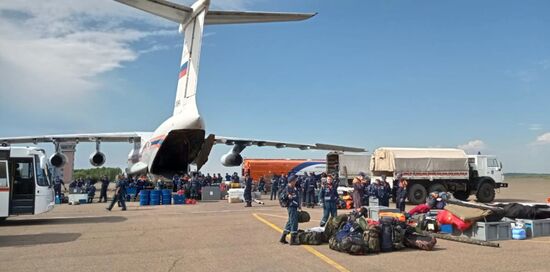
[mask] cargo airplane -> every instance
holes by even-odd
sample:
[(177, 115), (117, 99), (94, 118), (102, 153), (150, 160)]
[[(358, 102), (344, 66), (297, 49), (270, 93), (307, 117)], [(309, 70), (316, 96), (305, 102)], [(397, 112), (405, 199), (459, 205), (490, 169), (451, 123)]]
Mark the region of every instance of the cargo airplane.
[(209, 10), (210, 0), (199, 0), (190, 6), (186, 6), (162, 0), (115, 0), (130, 6), (161, 17), (179, 24), (179, 29), (184, 37), (182, 55), (173, 114), (153, 132), (107, 133), (54, 135), (0, 138), (0, 144), (5, 145), (27, 143), (54, 143), (56, 152), (50, 157), (50, 163), (56, 167), (62, 167), (68, 159), (60, 150), (60, 143), (96, 142), (96, 151), (90, 155), (90, 163), (94, 166), (102, 166), (106, 159), (105, 154), (100, 151), (100, 142), (130, 142), (134, 148), (129, 152), (127, 174), (149, 173), (169, 177), (177, 173), (185, 173), (189, 171), (189, 166), (193, 164), (199, 169), (207, 162), (209, 154), (214, 144), (223, 144), (233, 146), (229, 152), (221, 157), (221, 161), (224, 166), (240, 166), (243, 160), (241, 153), (247, 146), (270, 146), (278, 148), (289, 148), (357, 152), (366, 151), (361, 148), (321, 144), (301, 144), (273, 141), (214, 136), (214, 134), (206, 135), (204, 122), (199, 113), (196, 102), (196, 94), (203, 29), (205, 25), (294, 21), (304, 20), (316, 15), (312, 13), (283, 13), (261, 12), (221, 11)]

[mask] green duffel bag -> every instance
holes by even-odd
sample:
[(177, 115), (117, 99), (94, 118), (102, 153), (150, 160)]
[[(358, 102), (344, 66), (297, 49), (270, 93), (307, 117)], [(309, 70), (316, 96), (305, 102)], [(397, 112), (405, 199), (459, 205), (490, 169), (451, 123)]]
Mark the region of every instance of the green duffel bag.
[(319, 245), (323, 244), (326, 240), (323, 232), (316, 232), (310, 231), (312, 232), (298, 232), (297, 235), (300, 244), (307, 245)]
[(298, 214), (298, 222), (301, 223), (306, 223), (310, 221), (310, 216), (308, 212), (304, 211), (299, 211)]

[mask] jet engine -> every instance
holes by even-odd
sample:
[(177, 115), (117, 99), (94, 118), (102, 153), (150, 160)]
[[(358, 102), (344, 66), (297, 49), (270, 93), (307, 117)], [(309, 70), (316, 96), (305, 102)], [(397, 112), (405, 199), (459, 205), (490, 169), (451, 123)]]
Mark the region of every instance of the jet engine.
[(57, 168), (63, 167), (65, 164), (67, 160), (66, 156), (62, 153), (61, 152), (57, 152), (53, 154), (49, 159), (51, 165)]
[(95, 151), (97, 152), (92, 153), (89, 158), (90, 164), (94, 166), (95, 167), (99, 167), (103, 165), (105, 163), (106, 159), (105, 154), (99, 151)]
[(231, 152), (226, 154), (221, 157), (221, 164), (227, 167), (232, 167), (239, 166), (242, 164), (243, 160), (242, 156), (238, 153), (235, 153)]
[(226, 154), (221, 157), (221, 164), (227, 167), (231, 167), (240, 166), (243, 162), (243, 157), (239, 154), (250, 144), (244, 143), (234, 143), (234, 145), (232, 149)]

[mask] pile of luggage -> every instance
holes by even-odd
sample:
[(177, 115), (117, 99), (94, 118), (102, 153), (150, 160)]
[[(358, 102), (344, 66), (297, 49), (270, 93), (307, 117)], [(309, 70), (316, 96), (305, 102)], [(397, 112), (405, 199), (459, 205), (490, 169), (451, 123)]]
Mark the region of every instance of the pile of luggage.
[(367, 213), (366, 207), (359, 211), (354, 211), (348, 214), (343, 214), (329, 219), (329, 220), (324, 228), (315, 228), (304, 231), (299, 231), (298, 236), (299, 244), (316, 245), (328, 243), (331, 249), (353, 255), (360, 255), (373, 254), (383, 252), (389, 252), (406, 248), (410, 248), (426, 250), (432, 250), (436, 243), (436, 239), (430, 236), (422, 235), (418, 233), (404, 221), (400, 220), (401, 216), (381, 216), (379, 220), (374, 220), (366, 217)]

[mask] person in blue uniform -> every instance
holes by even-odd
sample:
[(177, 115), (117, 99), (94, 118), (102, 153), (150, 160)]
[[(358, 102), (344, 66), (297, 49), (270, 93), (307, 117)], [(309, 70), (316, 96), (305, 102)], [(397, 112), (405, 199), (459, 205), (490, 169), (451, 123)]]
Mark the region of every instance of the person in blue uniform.
[(283, 190), (281, 195), (286, 203), (288, 215), (288, 219), (281, 237), (279, 243), (288, 244), (286, 237), (290, 232), (291, 236), (290, 245), (299, 245), (299, 241), (297, 241), (298, 221), (298, 210), (301, 210), (301, 206), (300, 193), (297, 189), (296, 186), (297, 177), (293, 175), (288, 178), (288, 184)]
[(61, 187), (62, 187), (66, 190), (67, 190), (63, 181), (59, 176), (56, 176), (55, 180), (54, 181), (54, 187), (55, 195), (61, 198)]
[(245, 177), (245, 183), (244, 196), (243, 194), (246, 203), (245, 207), (252, 207), (251, 203), (252, 201), (252, 181), (253, 183), (252, 177), (248, 174), (246, 174)]
[(279, 189), (279, 177), (276, 175), (274, 175), (271, 180), (271, 191), (270, 200), (276, 200), (277, 198), (278, 193)]
[(117, 179), (115, 194), (108, 208), (106, 208), (109, 212), (118, 201), (121, 206), (123, 211), (126, 210), (125, 198), (126, 194), (126, 189), (128, 185), (126, 180), (122, 177), (119, 176)]
[(407, 181), (403, 178), (402, 177), (399, 181), (397, 190), (396, 191), (396, 208), (400, 210), (400, 212), (404, 212), (405, 210), (405, 202), (407, 195)]
[(259, 189), (260, 193), (265, 194), (266, 192), (265, 188), (266, 182), (264, 176), (261, 176), (258, 184), (258, 191)]
[(389, 207), (389, 203), (391, 195), (391, 189), (389, 183), (386, 181), (382, 180), (377, 187), (376, 191), (377, 190), (376, 194), (379, 200), (379, 206)]
[(101, 182), (100, 193), (99, 202), (107, 202), (107, 193), (108, 187), (110, 182), (107, 176), (103, 176), (100, 181)]
[(193, 199), (198, 200), (198, 195), (200, 187), (200, 180), (198, 176), (199, 175), (195, 173), (193, 177), (190, 182), (190, 198)]
[(307, 207), (314, 208), (314, 207), (316, 203), (316, 198), (315, 191), (317, 188), (317, 181), (314, 173), (311, 173), (306, 180), (305, 186)]
[(337, 209), (336, 205), (338, 200), (338, 194), (337, 190), (338, 186), (338, 181), (334, 181), (333, 175), (328, 175), (326, 184), (323, 185), (320, 191), (320, 197), (323, 204), (323, 216), (319, 226), (324, 227), (329, 218), (329, 216), (333, 217), (333, 218), (337, 216)]

